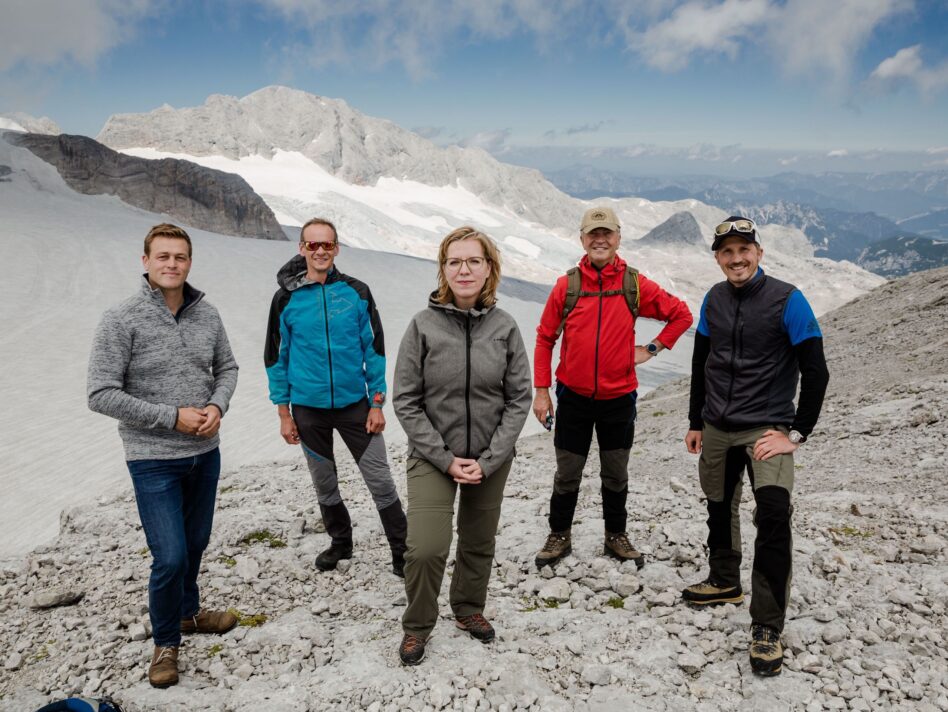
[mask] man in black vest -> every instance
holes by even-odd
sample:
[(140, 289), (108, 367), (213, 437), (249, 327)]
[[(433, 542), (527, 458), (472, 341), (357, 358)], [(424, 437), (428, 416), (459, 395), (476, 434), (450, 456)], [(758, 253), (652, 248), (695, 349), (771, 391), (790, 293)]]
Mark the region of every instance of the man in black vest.
[[(829, 377), (823, 352), (822, 332), (810, 306), (798, 288), (764, 274), (759, 265), (763, 253), (756, 225), (749, 219), (734, 215), (716, 227), (712, 251), (727, 280), (713, 286), (703, 300), (694, 344), (688, 430), (685, 440), (688, 451), (699, 455), (699, 479), (708, 504), (710, 574), (705, 580), (683, 589), (683, 599), (694, 606), (742, 602), (743, 596), (740, 581), (741, 546), (739, 512), (743, 472), (747, 469), (756, 504), (755, 521), (757, 528), (752, 578), (750, 662), (753, 670), (760, 675), (776, 675), (781, 671), (783, 654), (780, 638), (784, 623), (791, 579), (791, 495), (794, 475), (793, 452), (808, 438), (818, 419)], [(802, 376), (798, 409), (794, 407), (798, 376)]]

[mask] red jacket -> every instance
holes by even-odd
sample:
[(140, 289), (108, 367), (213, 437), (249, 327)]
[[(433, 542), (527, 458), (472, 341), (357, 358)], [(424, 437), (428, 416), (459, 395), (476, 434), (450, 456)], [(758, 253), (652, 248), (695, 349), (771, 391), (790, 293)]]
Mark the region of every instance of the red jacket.
[[(633, 317), (622, 293), (604, 297), (581, 297), (565, 323), (556, 380), (581, 395), (601, 400), (619, 397), (635, 390), (638, 384), (634, 363), (635, 334)], [(667, 322), (656, 339), (669, 350), (693, 322), (692, 314), (684, 302), (664, 291), (658, 284), (639, 274), (639, 316)], [(534, 360), (534, 387), (551, 387), (551, 364), (557, 329), (561, 321), (568, 279), (565, 275), (557, 280), (546, 303), (537, 332)], [(580, 263), (583, 291), (621, 290), (627, 263), (618, 256), (599, 273), (585, 256)]]

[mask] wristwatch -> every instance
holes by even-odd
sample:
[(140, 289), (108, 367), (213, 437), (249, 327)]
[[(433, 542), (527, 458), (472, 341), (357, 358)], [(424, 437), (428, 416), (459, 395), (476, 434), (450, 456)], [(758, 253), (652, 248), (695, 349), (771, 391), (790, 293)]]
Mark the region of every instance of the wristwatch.
[(655, 356), (658, 352), (658, 345), (653, 342), (649, 342), (645, 347), (647, 351), (650, 355)]
[(800, 444), (805, 443), (807, 438), (799, 432), (795, 430), (790, 430), (788, 437), (791, 443), (796, 445)]

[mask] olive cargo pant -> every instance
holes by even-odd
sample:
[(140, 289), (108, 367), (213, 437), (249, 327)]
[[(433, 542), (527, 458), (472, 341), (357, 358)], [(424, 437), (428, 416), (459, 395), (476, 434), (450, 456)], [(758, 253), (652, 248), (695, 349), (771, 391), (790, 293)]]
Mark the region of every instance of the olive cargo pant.
[[(438, 617), (438, 599), (452, 539), (452, 526), (455, 498), (459, 485), (449, 476), (425, 460), (409, 458), (407, 465), (408, 532), (405, 573), (407, 605), (402, 621), (405, 632), (426, 638), (434, 628)], [(461, 485), (457, 521), (458, 540), (450, 592), (450, 604), (455, 617), (483, 612), (494, 555), (497, 530), (505, 485), (511, 467), (512, 459), (477, 485)]]
[(753, 622), (770, 626), (779, 631), (783, 630), (792, 573), (791, 495), (794, 477), (793, 454), (778, 455), (764, 461), (752, 459), (754, 444), (768, 429), (787, 431), (783, 426), (767, 426), (741, 431), (727, 432), (705, 423), (699, 465), (699, 476), (702, 489), (707, 498), (709, 535), (708, 540), (710, 572), (713, 580), (730, 585), (740, 585), (741, 539), (739, 512), (743, 473), (746, 467), (756, 502), (754, 521), (757, 528), (752, 576), (752, 594), (750, 612)]

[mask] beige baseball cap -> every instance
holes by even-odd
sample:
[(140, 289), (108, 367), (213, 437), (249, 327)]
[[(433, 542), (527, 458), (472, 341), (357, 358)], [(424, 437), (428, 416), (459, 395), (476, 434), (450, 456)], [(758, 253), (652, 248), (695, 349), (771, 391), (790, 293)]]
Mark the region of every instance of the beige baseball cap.
[(620, 227), (619, 223), (614, 211), (610, 208), (606, 207), (593, 207), (585, 212), (582, 219), (581, 228), (581, 233), (586, 234), (597, 228), (605, 228), (614, 231), (618, 231)]

